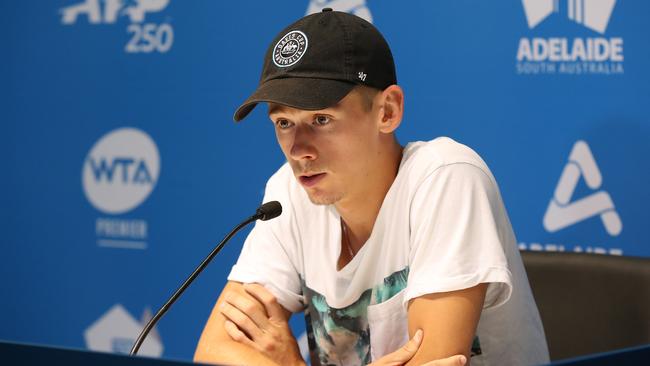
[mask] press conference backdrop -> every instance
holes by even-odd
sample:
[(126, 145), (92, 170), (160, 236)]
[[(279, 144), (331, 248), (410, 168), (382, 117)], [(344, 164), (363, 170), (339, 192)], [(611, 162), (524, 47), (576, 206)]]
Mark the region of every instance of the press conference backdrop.
[[(284, 161), (262, 107), (241, 124), (232, 123), (233, 110), (256, 87), (264, 53), (275, 34), (295, 19), (325, 7), (354, 13), (376, 24), (394, 49), (399, 83), (406, 92), (406, 115), (397, 135), (402, 143), (447, 135), (477, 150), (496, 176), (522, 250), (595, 252), (607, 255), (650, 256), (648, 233), (650, 132), (650, 3), (638, 0), (410, 1), (347, 0), (325, 1), (89, 0), (23, 1), (0, 2), (1, 50), (0, 216), (2, 252), (0, 256), (0, 339), (127, 353), (140, 328), (151, 315), (231, 227), (250, 214), (261, 203), (265, 181)], [(248, 231), (237, 236), (160, 323), (140, 352), (146, 355), (190, 359), (203, 326)], [(305, 343), (303, 320), (299, 314), (291, 320), (295, 334)]]

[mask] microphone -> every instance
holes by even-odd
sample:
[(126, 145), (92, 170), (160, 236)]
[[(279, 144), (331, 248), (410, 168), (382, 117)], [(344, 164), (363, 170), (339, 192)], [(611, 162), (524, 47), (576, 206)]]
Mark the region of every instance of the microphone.
[(279, 216), (282, 212), (282, 205), (277, 201), (272, 201), (262, 204), (256, 211), (255, 215), (249, 217), (234, 228), (212, 251), (201, 263), (150, 320), (143, 329), (136, 340), (130, 352), (130, 355), (136, 355), (144, 340), (150, 331), (159, 320), (186, 289), (203, 270), (230, 239), (242, 228), (252, 222), (258, 220), (266, 221)]
[(282, 208), (281, 204), (277, 201), (271, 201), (266, 203), (265, 203), (259, 207), (256, 211), (256, 215), (260, 220), (265, 221), (272, 219), (278, 216), (282, 213)]

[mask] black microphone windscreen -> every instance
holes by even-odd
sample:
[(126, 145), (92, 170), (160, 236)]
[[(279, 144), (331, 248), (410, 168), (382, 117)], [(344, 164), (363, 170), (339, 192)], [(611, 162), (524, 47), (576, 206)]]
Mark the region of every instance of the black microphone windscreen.
[(278, 216), (282, 213), (282, 208), (281, 204), (277, 201), (270, 201), (262, 205), (257, 209), (256, 213), (260, 220), (265, 221), (272, 219)]

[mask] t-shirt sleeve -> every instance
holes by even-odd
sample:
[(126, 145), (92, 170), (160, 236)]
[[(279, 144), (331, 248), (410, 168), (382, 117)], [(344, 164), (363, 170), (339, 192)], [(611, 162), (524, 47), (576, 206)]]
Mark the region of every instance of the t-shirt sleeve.
[(282, 184), (270, 180), (266, 188), (264, 202), (276, 200), (282, 204), (283, 212), (280, 217), (267, 221), (257, 221), (254, 227), (246, 239), (239, 257), (228, 276), (228, 280), (245, 283), (259, 283), (269, 290), (286, 309), (292, 312), (297, 312), (303, 309), (302, 293), (299, 273), (296, 266), (296, 253), (292, 238), (291, 221), (291, 208), (285, 190), (281, 189)]
[(512, 289), (512, 282), (503, 245), (506, 233), (510, 228), (497, 187), (489, 175), (477, 166), (467, 163), (456, 163), (439, 167), (425, 178), (416, 190), (410, 210), (411, 234), (409, 254), (410, 269), (404, 302), (405, 306), (409, 300), (426, 294), (459, 290), (472, 287), (481, 283), (489, 283), (484, 305), (484, 309), (499, 306), (509, 299)]

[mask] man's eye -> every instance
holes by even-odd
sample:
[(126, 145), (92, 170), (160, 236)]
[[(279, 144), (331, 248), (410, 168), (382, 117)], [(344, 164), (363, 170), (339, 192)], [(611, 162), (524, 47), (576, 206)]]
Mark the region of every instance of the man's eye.
[(289, 127), (290, 127), (290, 123), (288, 120), (284, 119), (280, 119), (276, 121), (276, 125), (281, 129), (285, 129)]
[(323, 115), (317, 115), (315, 119), (315, 123), (318, 125), (325, 125), (329, 123), (330, 121), (330, 117)]

